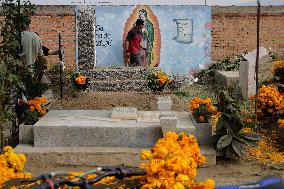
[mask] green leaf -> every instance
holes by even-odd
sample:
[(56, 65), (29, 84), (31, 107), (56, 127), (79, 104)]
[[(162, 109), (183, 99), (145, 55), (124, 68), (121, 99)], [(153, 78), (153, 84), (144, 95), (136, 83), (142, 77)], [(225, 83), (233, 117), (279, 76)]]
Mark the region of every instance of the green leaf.
[(231, 159), (231, 157), (232, 159), (234, 155), (234, 151), (231, 145), (229, 145), (226, 149), (226, 157)]
[(232, 143), (232, 147), (235, 153), (239, 156), (243, 156), (245, 154), (246, 148), (244, 144), (245, 143), (240, 142), (237, 140), (233, 140)]
[(261, 137), (259, 135), (252, 133), (253, 134), (243, 133), (239, 133), (240, 136), (246, 139), (253, 140), (253, 141), (257, 141), (261, 140)]
[(226, 135), (222, 136), (219, 140), (217, 144), (217, 149), (219, 150), (224, 148), (231, 144), (233, 137), (230, 135)]

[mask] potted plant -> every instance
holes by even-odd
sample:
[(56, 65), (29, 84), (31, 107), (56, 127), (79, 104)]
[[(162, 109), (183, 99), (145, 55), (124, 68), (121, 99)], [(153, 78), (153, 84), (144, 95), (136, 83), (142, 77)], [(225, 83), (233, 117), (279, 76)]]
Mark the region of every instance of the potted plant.
[(72, 74), (71, 75), (71, 81), (73, 82), (73, 86), (76, 88), (77, 92), (79, 92), (78, 94), (79, 96), (81, 91), (85, 91), (89, 86), (90, 85), (90, 81), (89, 77), (83, 75), (77, 72), (76, 72)]
[(209, 120), (212, 115), (216, 115), (218, 113), (216, 107), (212, 104), (212, 100), (209, 98), (202, 99), (198, 97), (196, 97), (191, 100), (189, 108), (191, 112), (190, 116), (193, 122), (197, 129), (196, 130), (196, 136), (199, 142), (199, 144), (211, 144), (212, 128), (210, 122), (209, 124)]
[(168, 76), (163, 72), (159, 72), (161, 71), (157, 72), (153, 72), (148, 74), (147, 79), (148, 86), (151, 91), (163, 91), (166, 85), (171, 83), (169, 82), (171, 82)]

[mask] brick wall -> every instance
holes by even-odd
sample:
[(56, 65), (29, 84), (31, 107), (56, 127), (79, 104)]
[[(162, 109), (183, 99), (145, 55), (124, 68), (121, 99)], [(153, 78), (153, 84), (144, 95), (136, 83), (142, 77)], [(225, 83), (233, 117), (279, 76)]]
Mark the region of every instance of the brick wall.
[[(75, 69), (76, 53), (76, 29), (75, 10), (75, 6), (37, 6), (36, 15), (32, 17), (31, 30), (37, 32), (40, 36), (43, 42), (43, 45), (47, 47), (52, 50), (58, 50), (58, 36), (60, 32), (62, 36), (62, 44), (64, 45), (65, 53), (65, 63), (66, 69), (71, 70)], [(57, 64), (59, 60), (58, 55), (51, 55), (47, 57), (48, 65), (49, 70), (54, 64)]]
[[(230, 7), (212, 7), (212, 59), (215, 60), (224, 58), (227, 56), (238, 55), (247, 50), (252, 50), (256, 48), (256, 7), (239, 7), (234, 6)], [(58, 49), (58, 33), (62, 33), (63, 43), (65, 47), (66, 69), (74, 69), (76, 57), (76, 39), (75, 6), (37, 6), (36, 15), (32, 17), (32, 30), (37, 32), (41, 37), (44, 45), (53, 50)], [(261, 22), (260, 29), (261, 35), (259, 44), (267, 48), (271, 47), (277, 55), (283, 55), (284, 49), (284, 6), (275, 6), (273, 7), (262, 7)], [(48, 56), (49, 68), (58, 62), (58, 56)]]
[[(256, 48), (256, 15), (257, 7), (212, 7), (212, 59), (215, 60), (223, 58), (227, 56), (238, 55), (242, 53), (247, 50), (252, 50)], [(271, 47), (275, 53), (279, 55), (283, 55), (284, 51), (284, 6), (280, 6), (276, 7), (262, 7), (261, 10), (260, 37), (260, 45), (266, 48)]]

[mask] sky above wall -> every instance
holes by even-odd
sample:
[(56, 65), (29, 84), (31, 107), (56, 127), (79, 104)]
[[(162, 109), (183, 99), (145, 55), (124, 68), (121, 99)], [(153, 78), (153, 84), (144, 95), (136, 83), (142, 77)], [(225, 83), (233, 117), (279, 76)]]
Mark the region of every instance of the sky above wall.
[[(29, 0), (33, 3), (39, 5), (74, 5), (95, 4), (111, 4), (115, 5), (138, 4), (147, 4), (151, 5), (156, 4), (177, 5), (183, 4), (192, 5), (204, 5), (206, 1), (207, 5), (209, 5), (214, 6), (212, 5), (228, 6), (232, 5), (239, 6), (243, 5), (244, 6), (256, 6), (257, 4), (257, 0), (173, 0), (122, 0)], [(284, 5), (284, 0), (260, 0), (262, 6), (263, 5)]]

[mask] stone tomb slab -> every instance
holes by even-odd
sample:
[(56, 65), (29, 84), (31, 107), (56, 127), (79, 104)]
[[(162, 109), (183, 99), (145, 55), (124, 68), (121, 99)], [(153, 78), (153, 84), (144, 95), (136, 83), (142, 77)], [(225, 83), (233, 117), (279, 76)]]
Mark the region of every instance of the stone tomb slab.
[(55, 110), (50, 112), (35, 124), (33, 128), (34, 136), (34, 146), (37, 147), (114, 147), (145, 148), (152, 147), (159, 138), (162, 137), (162, 132), (159, 123), (149, 122), (138, 122), (135, 120), (131, 120), (111, 119), (112, 110)]
[(138, 113), (137, 122), (154, 122), (159, 123), (160, 121), (160, 113), (157, 111), (139, 111)]
[(137, 120), (138, 115), (138, 111), (137, 108), (129, 107), (114, 107), (112, 111), (111, 118), (114, 119), (132, 120)]

